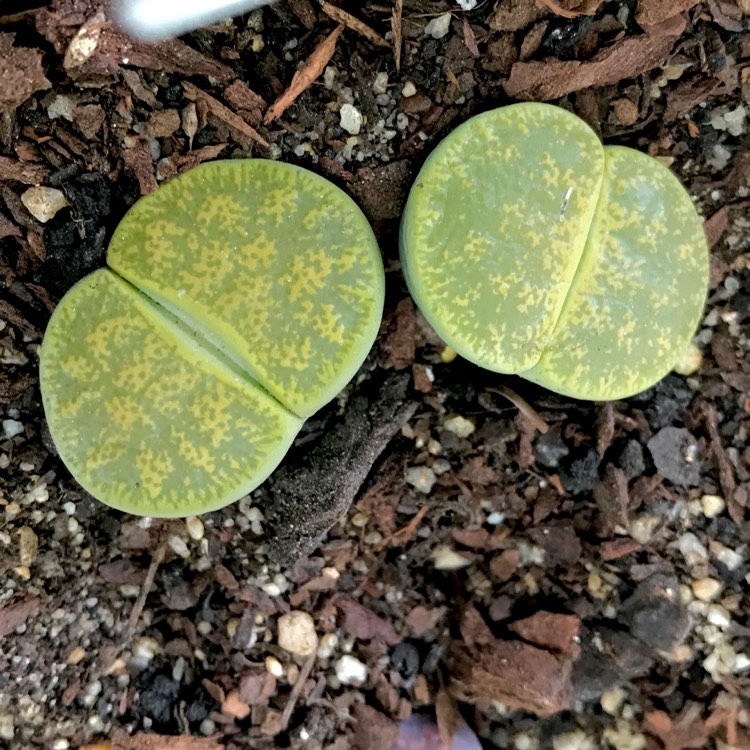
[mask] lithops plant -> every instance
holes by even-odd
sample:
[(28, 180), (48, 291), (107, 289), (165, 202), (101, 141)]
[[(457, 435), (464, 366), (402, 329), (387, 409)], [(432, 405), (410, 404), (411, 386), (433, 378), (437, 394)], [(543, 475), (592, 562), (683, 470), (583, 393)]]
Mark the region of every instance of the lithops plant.
[(428, 158), (409, 195), (401, 226), (401, 257), (409, 289), (422, 312), (445, 342), (468, 360), (496, 372), (518, 374), (559, 393), (583, 399), (604, 400), (627, 397), (655, 383), (671, 369), (690, 342), (702, 311), (708, 284), (708, 251), (700, 217), (679, 181), (659, 161), (627, 147), (603, 146), (593, 131), (578, 117), (552, 105), (525, 103), (494, 110), (470, 119), (447, 137)]
[(42, 344), (40, 371), (42, 395), (51, 435), (67, 468), (84, 488), (106, 504), (132, 513), (163, 517), (191, 515), (222, 507), (257, 487), (281, 461), (305, 419), (334, 397), (359, 369), (375, 338), (383, 310), (384, 272), (376, 240), (363, 214), (343, 192), (323, 178), (301, 168), (264, 160), (218, 161), (197, 167), (138, 201), (116, 229), (106, 256), (108, 265), (80, 281), (62, 299), (51, 319)]

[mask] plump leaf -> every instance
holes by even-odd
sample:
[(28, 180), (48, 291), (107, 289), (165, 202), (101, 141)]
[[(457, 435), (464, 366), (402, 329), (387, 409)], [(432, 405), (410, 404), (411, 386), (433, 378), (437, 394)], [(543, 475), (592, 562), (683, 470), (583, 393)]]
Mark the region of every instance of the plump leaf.
[(336, 395), (361, 365), (377, 333), (384, 297), (383, 269), (375, 239), (362, 213), (341, 190), (309, 172), (279, 163), (249, 160), (213, 163), (195, 169), (135, 204), (117, 229), (108, 253), (109, 268), (92, 273), (67, 293), (51, 318), (41, 352), (41, 386), (49, 428), (64, 462), (83, 487), (108, 505), (142, 515), (183, 516), (220, 508), (259, 485), (282, 459), (305, 418)]
[(332, 183), (304, 169), (267, 160), (215, 161), (198, 167), (137, 202), (117, 227), (108, 250), (109, 266), (216, 344), (296, 415), (307, 417), (338, 394), (362, 363), (375, 338), (382, 314), (384, 283), (381, 257), (372, 231), (357, 205)]
[(159, 516), (181, 516), (215, 509), (248, 492), (272, 471), (286, 452), (302, 423), (218, 354), (206, 347), (167, 313), (156, 308), (144, 296), (109, 270), (103, 269), (86, 277), (68, 292), (54, 312), (45, 335), (40, 374), (45, 410), (50, 430), (63, 462), (83, 487), (96, 497), (124, 511)]
[(410, 193), (402, 224), (401, 255), (409, 288), (428, 320), (449, 345), (466, 358), (493, 371), (518, 374), (566, 395), (591, 399), (621, 398), (646, 388), (669, 371), (695, 330), (707, 290), (708, 256), (701, 221), (687, 193), (667, 169), (654, 159), (629, 149), (603, 146), (586, 124), (572, 114), (551, 105), (528, 103), (498, 109), (471, 119), (446, 138), (429, 157)]

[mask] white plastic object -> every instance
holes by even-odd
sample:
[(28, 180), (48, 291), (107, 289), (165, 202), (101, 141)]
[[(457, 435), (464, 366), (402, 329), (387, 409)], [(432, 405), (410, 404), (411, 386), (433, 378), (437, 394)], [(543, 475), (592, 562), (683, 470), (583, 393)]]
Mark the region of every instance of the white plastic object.
[(157, 40), (177, 36), (228, 17), (236, 16), (270, 4), (270, 0), (120, 0), (115, 7), (117, 21), (126, 31), (136, 37), (147, 40)]

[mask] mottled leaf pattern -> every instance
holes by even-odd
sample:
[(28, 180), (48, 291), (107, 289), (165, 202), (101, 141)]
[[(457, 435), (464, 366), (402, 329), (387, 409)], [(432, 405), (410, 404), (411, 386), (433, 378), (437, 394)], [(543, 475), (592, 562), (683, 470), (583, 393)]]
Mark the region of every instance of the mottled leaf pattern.
[(149, 515), (180, 516), (211, 510), (249, 491), (263, 480), (281, 460), (299, 429), (301, 421), (225, 362), (195, 342), (192, 335), (111, 271), (103, 269), (87, 276), (68, 292), (52, 316), (44, 340), (40, 376), (47, 422), (61, 457), (80, 484), (94, 496), (121, 510)]
[(700, 219), (687, 193), (664, 166), (647, 156), (621, 147), (603, 147), (586, 123), (564, 110), (546, 104), (526, 103), (495, 110), (473, 118), (449, 135), (430, 156), (411, 191), (401, 226), (401, 256), (409, 288), (428, 320), (449, 345), (469, 360), (494, 371), (519, 374), (556, 391), (579, 398), (606, 399), (625, 397), (646, 388), (667, 373), (689, 342), (699, 318), (707, 289), (708, 255)]
[(260, 159), (228, 162), (220, 161), (202, 165), (139, 201), (116, 228), (107, 256), (111, 268), (197, 329), (227, 353), (295, 414), (307, 417), (338, 394), (360, 366), (377, 333), (382, 313), (384, 289), (382, 263), (375, 238), (363, 214), (344, 193), (322, 177), (293, 166)]
[(83, 487), (109, 505), (142, 515), (183, 516), (219, 508), (255, 488), (279, 464), (305, 418), (337, 394), (362, 363), (378, 331), (384, 296), (384, 275), (377, 244), (363, 214), (345, 194), (326, 180), (302, 169), (270, 161), (242, 160), (210, 163), (194, 169), (135, 204), (117, 228), (108, 253), (109, 268), (92, 273), (67, 293), (51, 318), (41, 352), (41, 387), (50, 431), (64, 462)]

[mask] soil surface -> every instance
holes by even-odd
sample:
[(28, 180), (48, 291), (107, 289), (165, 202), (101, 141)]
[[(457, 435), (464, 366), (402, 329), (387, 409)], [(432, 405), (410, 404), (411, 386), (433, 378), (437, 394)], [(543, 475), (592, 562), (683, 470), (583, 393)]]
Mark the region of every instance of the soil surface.
[[(58, 0), (29, 12), (22, 3), (2, 4), (0, 27), (0, 744), (15, 750), (90, 747), (201, 750), (280, 747), (373, 750), (419, 747), (402, 722), (415, 713), (450, 735), (462, 716), (472, 732), (455, 734), (454, 748), (468, 749), (474, 732), (484, 748), (665, 750), (750, 748), (750, 522), (750, 137), (750, 4), (745, 0), (559, 0), (321, 2), (290, 0), (172, 41), (146, 45), (120, 33), (100, 0)], [(254, 156), (300, 164), (332, 179), (358, 201), (378, 232), (389, 281), (382, 333), (360, 374), (339, 399), (312, 418), (274, 478), (250, 496), (216, 513), (180, 521), (137, 519), (106, 508), (79, 488), (58, 458), (46, 430), (37, 377), (39, 347), (49, 314), (72, 283), (102, 264), (111, 231), (134, 200), (202, 160)], [(473, 114), (516, 100), (547, 100), (578, 113), (609, 143), (632, 145), (671, 165), (702, 211), (712, 253), (710, 294), (690, 363), (638, 397), (611, 403), (580, 403), (452, 358), (409, 301), (398, 263), (397, 222), (414, 174), (439, 139)], [(35, 186), (50, 188), (41, 206), (32, 203)]]

